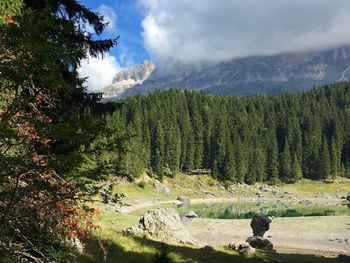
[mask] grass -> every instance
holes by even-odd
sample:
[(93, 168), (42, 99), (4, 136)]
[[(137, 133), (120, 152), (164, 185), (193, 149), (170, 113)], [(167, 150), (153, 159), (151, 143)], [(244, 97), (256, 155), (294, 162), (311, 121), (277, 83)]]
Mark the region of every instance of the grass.
[[(95, 223), (100, 226), (99, 230), (95, 231), (92, 239), (87, 245), (87, 255), (82, 258), (82, 262), (117, 262), (123, 263), (140, 262), (144, 263), (153, 262), (155, 255), (159, 250), (161, 246), (161, 242), (143, 237), (128, 237), (121, 234), (121, 230), (132, 225), (137, 225), (140, 217), (148, 208), (136, 210), (128, 214), (121, 214), (113, 211), (113, 206), (103, 205), (91, 205), (97, 208), (102, 208), (100, 216), (95, 219)], [(170, 195), (155, 191), (153, 184), (154, 180), (144, 176), (134, 183), (123, 181), (114, 186), (113, 191), (116, 193), (124, 193), (126, 196), (124, 202), (133, 204), (139, 201), (155, 201), (174, 200), (177, 196), (184, 195), (194, 198), (201, 198), (205, 197), (210, 193), (218, 196), (229, 197), (244, 195), (253, 196), (258, 191), (256, 186), (247, 188), (240, 188), (233, 194), (223, 189), (223, 185), (206, 175), (196, 176), (190, 176), (183, 174), (178, 174), (173, 178), (166, 178), (163, 182), (171, 191)], [(196, 247), (168, 244), (169, 256), (173, 262), (216, 262), (220, 263), (233, 262), (312, 262), (338, 262), (337, 259), (317, 256), (313, 255), (285, 254), (279, 254), (272, 252), (267, 252), (259, 251), (256, 256), (249, 258), (243, 257), (235, 252), (223, 248), (205, 249)], [(281, 192), (285, 191), (300, 195), (312, 195), (319, 192), (329, 193), (338, 190), (345, 193), (350, 190), (350, 180), (344, 179), (331, 184), (307, 180), (302, 180), (296, 184), (284, 185), (278, 188)], [(267, 195), (271, 193), (263, 193)]]
[(339, 178), (333, 183), (327, 183), (319, 181), (315, 181), (304, 179), (301, 180), (294, 184), (289, 184), (284, 186), (286, 189), (293, 193), (303, 195), (303, 194), (322, 193), (329, 193), (338, 191), (343, 192), (349, 192), (350, 190), (350, 179), (343, 178)]
[[(149, 263), (154, 262), (155, 255), (159, 250), (162, 244), (161, 242), (148, 239), (144, 237), (127, 237), (115, 231), (104, 231), (93, 238), (87, 245), (87, 255), (81, 258), (82, 263), (94, 262), (98, 263), (102, 262), (111, 263), (132, 263), (136, 262)], [(234, 251), (221, 248), (210, 249), (187, 246), (183, 246), (168, 244), (167, 248), (171, 262), (178, 263), (194, 263), (198, 262), (213, 263), (241, 263), (270, 262), (319, 263), (338, 262), (338, 259), (305, 254), (278, 254), (272, 251), (268, 252), (260, 251), (255, 255), (251, 257), (247, 257), (240, 255)], [(97, 241), (99, 239), (104, 241)]]

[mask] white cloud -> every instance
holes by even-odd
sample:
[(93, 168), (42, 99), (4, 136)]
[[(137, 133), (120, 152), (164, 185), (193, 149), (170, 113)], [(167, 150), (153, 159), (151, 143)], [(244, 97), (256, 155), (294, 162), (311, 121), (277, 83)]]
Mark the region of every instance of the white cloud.
[(101, 91), (105, 87), (111, 84), (116, 73), (121, 70), (120, 66), (115, 57), (110, 55), (108, 53), (102, 58), (89, 58), (81, 62), (81, 65), (78, 71), (80, 77), (88, 77), (87, 83), (88, 89), (91, 92)]
[(116, 30), (117, 16), (113, 8), (103, 4), (98, 7), (97, 12), (101, 13), (101, 14), (104, 18), (104, 22), (108, 22), (108, 25), (107, 30), (109, 30), (113, 32)]
[(234, 58), (255, 55), (268, 55), (291, 51), (326, 48), (350, 43), (350, 0), (293, 0), (288, 1), (276, 0), (180, 0), (173, 1), (165, 0), (139, 0), (145, 11), (145, 16), (142, 23), (145, 46), (149, 53), (159, 60), (171, 58), (189, 62), (206, 61), (222, 61)]

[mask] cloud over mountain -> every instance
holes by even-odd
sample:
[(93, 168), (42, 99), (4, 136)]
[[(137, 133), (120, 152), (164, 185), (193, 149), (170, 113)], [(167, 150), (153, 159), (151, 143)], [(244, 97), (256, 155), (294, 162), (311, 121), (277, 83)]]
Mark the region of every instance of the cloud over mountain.
[(350, 43), (350, 0), (295, 0), (291, 1), (269, 0), (180, 0), (173, 1), (165, 0), (138, 0), (145, 10), (145, 16), (142, 23), (145, 46), (149, 53), (159, 60), (171, 58), (189, 62), (208, 61), (226, 61), (234, 58), (255, 55), (267, 55), (293, 51), (322, 49)]

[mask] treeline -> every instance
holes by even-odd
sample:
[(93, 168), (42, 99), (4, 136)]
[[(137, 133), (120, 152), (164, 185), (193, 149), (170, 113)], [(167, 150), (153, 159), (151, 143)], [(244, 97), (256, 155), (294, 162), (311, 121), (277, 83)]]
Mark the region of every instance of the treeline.
[[(113, 159), (119, 163), (118, 168), (131, 178), (137, 176), (143, 168), (148, 168), (160, 176), (171, 171), (189, 171), (196, 168), (205, 168), (212, 169), (212, 175), (219, 180), (229, 180), (250, 183), (261, 181), (275, 182), (279, 180), (285, 182), (294, 182), (302, 178), (333, 180), (337, 176), (350, 176), (350, 83), (341, 83), (314, 89), (305, 93), (289, 93), (278, 96), (263, 96), (241, 97), (215, 96), (203, 93), (180, 90), (156, 91), (146, 96), (135, 96), (119, 102), (121, 106), (107, 120), (109, 128), (125, 138), (124, 147), (127, 153), (120, 156), (115, 152), (105, 153), (105, 161)], [(109, 144), (117, 138), (100, 138), (99, 143)]]

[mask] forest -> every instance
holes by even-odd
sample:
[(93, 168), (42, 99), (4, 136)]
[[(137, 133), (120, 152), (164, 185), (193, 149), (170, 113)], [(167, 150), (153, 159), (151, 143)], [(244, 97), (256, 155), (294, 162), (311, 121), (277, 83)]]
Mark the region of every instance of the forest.
[[(117, 134), (126, 153), (121, 157), (110, 148), (99, 162), (103, 161), (112, 165), (118, 161), (118, 171), (131, 178), (136, 177), (145, 167), (160, 177), (166, 175), (171, 176), (174, 171), (189, 172), (194, 169), (202, 168), (211, 169), (214, 177), (219, 180), (227, 180), (252, 184), (259, 181), (292, 183), (302, 178), (331, 181), (338, 176), (350, 176), (350, 122), (350, 84), (346, 82), (313, 89), (304, 93), (288, 93), (277, 96), (260, 96), (240, 97), (218, 96), (197, 92), (179, 90), (157, 91), (145, 96), (135, 96), (117, 102), (117, 110), (106, 119), (108, 129)], [(94, 144), (109, 145), (117, 139), (99, 137)]]

